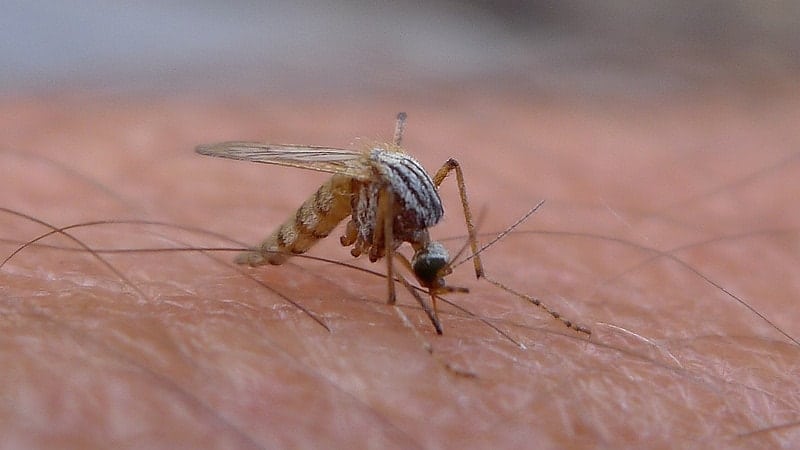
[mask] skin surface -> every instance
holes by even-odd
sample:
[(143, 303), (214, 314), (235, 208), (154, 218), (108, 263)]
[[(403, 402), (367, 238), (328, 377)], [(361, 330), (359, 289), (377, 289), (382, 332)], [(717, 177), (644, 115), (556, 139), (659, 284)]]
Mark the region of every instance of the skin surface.
[[(469, 88), (342, 98), (255, 98), (224, 101), (198, 97), (112, 98), (65, 96), (5, 98), (0, 104), (0, 205), (59, 227), (98, 220), (146, 220), (191, 227), (208, 232), (154, 225), (101, 224), (68, 231), (91, 249), (239, 247), (258, 243), (289, 216), (327, 177), (320, 173), (203, 157), (192, 152), (197, 144), (233, 139), (348, 147), (391, 138), (396, 111), (410, 113), (403, 146), (432, 173), (450, 156), (460, 160), (484, 244), (541, 200), (547, 201), (534, 216), (482, 254), (487, 274), (518, 291), (535, 296), (571, 320), (592, 329), (590, 337), (571, 331), (535, 306), (476, 278), (470, 263), (458, 266), (447, 282), (472, 291), (447, 298), (461, 309), (440, 303), (444, 336), (438, 336), (409, 293), (398, 285), (399, 305), (414, 327), (409, 329), (386, 300), (386, 280), (339, 265), (296, 258), (279, 267), (241, 269), (230, 264), (236, 252), (138, 252), (92, 255), (66, 236), (51, 236), (17, 254), (0, 271), (0, 447), (268, 448), (285, 447), (386, 448), (773, 448), (800, 444), (800, 345), (778, 331), (800, 339), (797, 193), (800, 188), (800, 90), (790, 84), (768, 92), (723, 86), (701, 94), (654, 99), (553, 97)], [(464, 243), (465, 230), (454, 179), (442, 187), (446, 219), (430, 231), (455, 254)], [(5, 211), (0, 217), (1, 258), (49, 228)], [(353, 259), (338, 243), (341, 227), (309, 253), (384, 272), (386, 264)]]

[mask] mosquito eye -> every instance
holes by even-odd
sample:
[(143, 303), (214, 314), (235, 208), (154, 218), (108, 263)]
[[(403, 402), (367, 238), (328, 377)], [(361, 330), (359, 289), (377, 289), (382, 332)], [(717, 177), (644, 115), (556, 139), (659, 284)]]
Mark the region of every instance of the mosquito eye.
[(446, 259), (443, 259), (435, 257), (424, 257), (415, 259), (413, 266), (413, 271), (420, 282), (426, 285), (429, 285), (436, 281), (439, 272), (447, 263)]
[(449, 257), (446, 250), (440, 243), (432, 242), (424, 249), (416, 253), (412, 261), (412, 268), (417, 279), (425, 286), (431, 286), (440, 278), (440, 274), (443, 268), (447, 266)]

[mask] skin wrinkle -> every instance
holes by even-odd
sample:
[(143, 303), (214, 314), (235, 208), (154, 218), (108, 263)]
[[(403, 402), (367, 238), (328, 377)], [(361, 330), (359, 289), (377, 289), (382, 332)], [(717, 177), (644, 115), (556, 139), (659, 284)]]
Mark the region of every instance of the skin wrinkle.
[[(85, 333), (62, 322), (54, 322), (59, 326), (80, 337), (82, 341), (87, 342), (111, 354), (114, 358), (139, 369), (143, 371), (171, 391), (177, 393), (189, 403), (197, 405), (205, 412), (209, 414), (224, 427), (232, 430), (248, 447), (259, 448), (267, 448), (255, 441), (255, 437), (238, 428), (209, 404), (197, 397), (190, 391), (179, 385), (177, 380), (172, 379), (152, 368), (147, 367), (136, 361), (128, 358), (96, 339)], [(270, 348), (276, 351), (292, 363), (302, 368), (303, 373), (323, 381), (368, 409), (389, 428), (393, 428), (404, 436), (407, 444), (411, 444), (413, 448), (420, 448), (419, 443), (413, 441), (411, 436), (399, 429), (379, 412), (374, 410), (366, 404), (360, 401), (358, 397), (333, 381), (324, 377), (321, 373), (307, 366), (294, 356), (264, 336), (260, 336), (258, 341), (267, 343)], [(42, 319), (53, 322), (53, 318), (40, 315)]]
[(39, 314), (39, 318), (45, 321), (53, 323), (77, 337), (82, 341), (95, 347), (111, 355), (115, 359), (140, 370), (153, 379), (156, 385), (161, 385), (171, 392), (177, 393), (185, 402), (199, 408), (208, 415), (223, 428), (228, 429), (238, 437), (240, 442), (250, 448), (265, 448), (253, 440), (253, 438), (230, 422), (210, 405), (204, 402), (191, 392), (186, 390), (173, 380), (155, 370), (127, 357), (114, 349), (78, 329), (72, 327), (68, 324), (58, 321), (44, 314)]
[[(179, 226), (168, 223), (153, 221), (127, 220), (125, 221), (99, 221), (74, 224), (45, 233), (25, 243), (24, 247), (34, 246), (64, 251), (84, 251), (86, 250), (45, 244), (40, 244), (39, 241), (54, 234), (77, 228), (89, 227), (97, 225), (131, 224), (152, 225), (157, 225), (184, 231), (188, 231), (227, 241), (240, 246), (235, 248), (217, 247), (200, 248), (196, 247), (155, 248), (113, 249), (93, 249), (93, 253), (100, 254), (130, 253), (167, 252), (196, 252), (203, 253), (217, 263), (233, 269), (238, 274), (253, 281), (284, 299), (316, 320), (320, 320), (309, 311), (290, 299), (236, 266), (232, 266), (226, 261), (217, 259), (206, 253), (213, 251), (238, 252), (247, 246), (243, 243), (229, 238), (227, 236), (194, 227)], [(445, 298), (440, 296), (440, 300), (470, 317), (480, 320), (518, 347), (520, 344), (501, 330), (490, 323)], [(362, 271), (378, 277), (386, 277), (382, 273), (352, 265), (344, 262), (306, 255), (297, 255), (297, 257), (320, 261)], [(522, 328), (534, 329), (523, 324), (505, 321), (509, 324)], [(15, 245), (20, 245), (19, 241), (5, 240)], [(178, 240), (170, 239), (177, 244), (184, 244)], [(321, 325), (330, 331), (324, 323), (320, 322)], [(422, 288), (416, 287), (419, 291), (424, 292)], [(371, 301), (360, 299), (359, 302)], [(381, 304), (380, 300), (372, 302)], [(324, 277), (320, 279), (330, 280)], [(446, 315), (451, 313), (444, 311)]]
[[(741, 285), (748, 278), (736, 279), (737, 289), (731, 289), (730, 276), (718, 256), (714, 256), (715, 266), (697, 256), (711, 249), (698, 238), (704, 238), (702, 210), (692, 210), (693, 220), (686, 220), (681, 214), (656, 221), (665, 225), (661, 228), (639, 228), (642, 224), (630, 218), (637, 205), (619, 203), (611, 193), (603, 192), (604, 201), (627, 218), (634, 235), (614, 235), (601, 218), (589, 224), (597, 229), (593, 233), (585, 228), (570, 229), (564, 224), (576, 226), (586, 217), (598, 217), (590, 214), (569, 217), (570, 209), (549, 199), (558, 198), (546, 184), (525, 186), (525, 192), (493, 198), (487, 229), (502, 229), (509, 221), (507, 212), (530, 207), (513, 201), (515, 196), (535, 195), (549, 200), (546, 207), (525, 226), (555, 229), (557, 231), (514, 232), (486, 252), (488, 273), (496, 275), (516, 288), (533, 295), (545, 292), (544, 300), (563, 310), (562, 297), (570, 306), (570, 319), (589, 322), (595, 334), (589, 341), (558, 327), (532, 307), (524, 307), (519, 299), (499, 298), (490, 288), (479, 283), (468, 284), (475, 291), (466, 295), (453, 296), (454, 301), (510, 330), (530, 347), (524, 352), (485, 329), (467, 315), (452, 310), (444, 312), (445, 335), (439, 339), (432, 336), (417, 308), (403, 306), (410, 311), (412, 322), (417, 324), (424, 337), (430, 339), (435, 351), (446, 360), (469, 368), (478, 374), (476, 381), (465, 381), (448, 375), (423, 352), (411, 334), (404, 330), (395, 336), (394, 332), (404, 328), (383, 303), (383, 283), (371, 277), (352, 277), (348, 269), (309, 265), (307, 261), (299, 260), (289, 268), (268, 268), (242, 271), (235, 279), (228, 275), (220, 276), (219, 271), (230, 274), (231, 266), (199, 264), (188, 253), (185, 259), (192, 262), (188, 278), (179, 277), (174, 281), (188, 287), (204, 286), (196, 296), (209, 300), (237, 299), (258, 310), (268, 326), (255, 326), (256, 322), (248, 322), (246, 330), (257, 339), (268, 339), (294, 359), (302, 362), (314, 374), (324, 376), (355, 396), (358, 400), (397, 426), (413, 442), (395, 441), (425, 447), (442, 447), (445, 442), (455, 445), (471, 442), (496, 443), (529, 442), (534, 435), (541, 436), (541, 442), (566, 444), (564, 431), (577, 434), (572, 441), (573, 447), (587, 447), (601, 442), (611, 447), (627, 447), (645, 443), (637, 439), (647, 435), (647, 444), (655, 448), (677, 447), (700, 443), (748, 447), (755, 444), (777, 447), (791, 447), (797, 428), (783, 425), (793, 423), (792, 409), (797, 403), (793, 398), (793, 381), (784, 376), (796, 367), (792, 357), (797, 355), (797, 345), (774, 345), (787, 340), (765, 339), (774, 332), (761, 327), (752, 312), (739, 308), (732, 308), (730, 302), (718, 303), (714, 310), (715, 316), (695, 317), (687, 313), (715, 299), (705, 294), (676, 298), (688, 312), (678, 321), (672, 318), (672, 303), (663, 307), (656, 301), (674, 296), (673, 291), (663, 291), (664, 286), (643, 285), (647, 267), (669, 252), (689, 267), (679, 265), (671, 272), (655, 273), (659, 276), (670, 276), (675, 272), (689, 278), (704, 275), (720, 287), (725, 288), (758, 310), (770, 311), (766, 318), (782, 323), (793, 324), (794, 311), (777, 316), (768, 303), (779, 296)], [(782, 254), (795, 239), (796, 230), (791, 221), (778, 222), (766, 207), (767, 203), (753, 202), (753, 194), (774, 184), (788, 188), (793, 169), (781, 171), (771, 171), (764, 180), (770, 183), (751, 183), (738, 189), (737, 195), (742, 201), (741, 215), (760, 214), (767, 222), (754, 232), (744, 220), (739, 230), (729, 225), (723, 237), (716, 233), (707, 241), (727, 250), (740, 247), (747, 253), (757, 246), (768, 249), (772, 245), (780, 245)], [(266, 287), (279, 288), (300, 304), (321, 315), (333, 330), (330, 334), (322, 330), (301, 337), (297, 332), (315, 324), (296, 322), (291, 315), (284, 318), (277, 327), (270, 322), (277, 311), (265, 306), (262, 290)], [(263, 230), (262, 223), (278, 224), (290, 212), (285, 210), (273, 211), (264, 203), (259, 214), (244, 215), (233, 225), (225, 221), (240, 213), (233, 211), (205, 221), (194, 219), (179, 222), (197, 225), (202, 229), (224, 230), (223, 236), (259, 235)], [(152, 284), (151, 278), (139, 275), (149, 264), (172, 261), (165, 255), (139, 261), (140, 256), (132, 255), (121, 259), (115, 258), (109, 261), (148, 292), (157, 292), (158, 284)], [(16, 272), (30, 263), (42, 264), (48, 273), (56, 273), (68, 264), (71, 257), (54, 253), (45, 247), (39, 247), (34, 251), (21, 253), (10, 261)], [(460, 157), (468, 176), (471, 200), (479, 205), (488, 198), (486, 186), (490, 181), (482, 177), (473, 160), (463, 155), (454, 155)], [(676, 356), (686, 367), (681, 369), (668, 357), (646, 343), (596, 325), (600, 322), (606, 322), (641, 334)], [(314, 254), (329, 255), (358, 264), (364, 264), (364, 260), (352, 260), (337, 242), (329, 238)], [(35, 301), (38, 308), (44, 307), (47, 314), (58, 318), (70, 312), (69, 306), (72, 302), (56, 302), (44, 297)], [(615, 239), (626, 246), (639, 246), (640, 253), (631, 259), (609, 251), (599, 242), (611, 242)], [(426, 138), (425, 133), (437, 128), (434, 122), (421, 127), (414, 125), (415, 137), (432, 149), (440, 145), (434, 132)], [(679, 402), (652, 395), (651, 391), (658, 392), (653, 380), (664, 381), (663, 392), (687, 400), (682, 410)], [(248, 290), (236, 279), (248, 275), (254, 277), (261, 285), (253, 283), (252, 295), (242, 295)], [(89, 232), (79, 235), (90, 247), (99, 247), (103, 242), (94, 240), (96, 234), (108, 235), (106, 231), (99, 233)], [(463, 226), (448, 228), (446, 223), (433, 229), (438, 234), (463, 234)], [(180, 300), (197, 312), (213, 306), (215, 302), (195, 304), (188, 298)], [(130, 247), (128, 240), (141, 233), (117, 232), (120, 245)], [(59, 224), (66, 222), (50, 219), (52, 212), (39, 206), (33, 214)], [(522, 132), (513, 121), (506, 120), (503, 130), (510, 135)], [(319, 290), (320, 298), (312, 294), (318, 275), (329, 280)], [(692, 223), (695, 230), (676, 231), (668, 223)], [(732, 316), (742, 319), (731, 323), (745, 326), (734, 329), (726, 328), (723, 317)], [(211, 164), (197, 163), (187, 156), (194, 166), (223, 173), (226, 171)], [(459, 417), (460, 427), (451, 427), (441, 418), (445, 415)], [(769, 384), (771, 369), (784, 374), (779, 384)], [(547, 161), (541, 159), (535, 173), (546, 177), (548, 173)], [(136, 307), (141, 312), (171, 298), (157, 296), (154, 303)], [(595, 262), (606, 262), (607, 271), (592, 272), (588, 270)], [(580, 267), (573, 273), (593, 276), (591, 280), (569, 279), (573, 267)], [(97, 322), (97, 311), (92, 313), (96, 324), (93, 332), (103, 337), (103, 322)], [(776, 237), (765, 241), (745, 240), (746, 236), (757, 234)], [(173, 146), (184, 150), (205, 139), (192, 137), (197, 139)], [(492, 120), (481, 119), (492, 139), (497, 139), (500, 134), (492, 134)], [(726, 158), (741, 158), (741, 149), (731, 148), (726, 153)], [(631, 417), (631, 423), (639, 424), (640, 434), (624, 425), (625, 417)], [(220, 208), (209, 195), (209, 211), (219, 214)], [(502, 401), (514, 399), (515, 411), (503, 408)], [(762, 161), (747, 164), (753, 172), (766, 165)], [(0, 269), (3, 280), (17, 280), (10, 272)], [(628, 303), (635, 306), (636, 321), (625, 308)], [(563, 416), (557, 419), (548, 418), (548, 411), (559, 411)], [(640, 244), (642, 236), (658, 238), (644, 246)], [(26, 365), (26, 359), (36, 355), (18, 355), (18, 364)], [(75, 169), (86, 172), (80, 165), (81, 154), (76, 154)], [(68, 323), (81, 323), (79, 316), (62, 319)], [(402, 355), (397, 365), (392, 365), (390, 355)], [(281, 404), (287, 412), (303, 405)], [(467, 271), (456, 271), (460, 279), (469, 279)], [(690, 259), (674, 252), (692, 250)], [(508, 171), (509, 184), (514, 184), (515, 171)], [(227, 387), (222, 383), (215, 386), (223, 396)], [(245, 175), (238, 183), (245, 185), (253, 182)], [(211, 177), (207, 177), (191, 187), (206, 185)], [(769, 366), (764, 365), (765, 355), (774, 355)], [(421, 407), (415, 405), (420, 398), (431, 399)], [(441, 154), (430, 155), (431, 161), (444, 160)], [(717, 195), (711, 199), (701, 201), (713, 203), (726, 195)], [(254, 127), (264, 122), (263, 118), (253, 117)], [(110, 273), (96, 275), (87, 273), (90, 277), (109, 278)], [(775, 278), (774, 287), (789, 288)], [(386, 373), (391, 373), (391, 383), (382, 381)], [(454, 211), (453, 203), (445, 199), (449, 212)], [(382, 266), (365, 263), (366, 267), (382, 270)], [(238, 426), (236, 414), (226, 416)], [(558, 222), (561, 217), (571, 218), (574, 222)], [(17, 204), (9, 201), (5, 205), (17, 210)], [(93, 292), (90, 284), (81, 288), (88, 293)], [(575, 253), (574, 248), (587, 248), (585, 253)], [(176, 202), (181, 201), (182, 192), (175, 192)], [(254, 176), (263, 177), (263, 171), (253, 170)], [(242, 169), (229, 171), (239, 178)], [(790, 326), (785, 330), (790, 336), (796, 333)], [(122, 197), (131, 198), (130, 192), (122, 190)], [(782, 199), (780, 191), (775, 191), (776, 202)], [(486, 165), (501, 164), (500, 160), (491, 160)], [(175, 335), (179, 339), (192, 340), (190, 336)], [(169, 276), (175, 268), (170, 268), (161, 276)], [(170, 316), (163, 316), (164, 324), (170, 324)], [(291, 279), (302, 275), (300, 285)], [(750, 361), (754, 355), (760, 355), (761, 361)], [(554, 241), (548, 238), (559, 235), (564, 239)], [(625, 398), (626, 389), (636, 398)], [(716, 297), (722, 293), (711, 284)], [(121, 302), (110, 304), (115, 307), (127, 306)], [(242, 344), (231, 341), (232, 350)], [(251, 399), (256, 405), (267, 400)], [(471, 151), (468, 144), (464, 150), (466, 156)], [(571, 284), (577, 285), (572, 290), (564, 289)], [(580, 178), (571, 179), (571, 183), (580, 183)], [(278, 379), (269, 378), (268, 382), (279, 383)], [(411, 369), (425, 363), (424, 369)], [(685, 289), (696, 289), (693, 282)], [(797, 266), (790, 262), (787, 271)], [(470, 415), (459, 416), (466, 410), (470, 411)], [(703, 413), (703, 421), (690, 419), (697, 418)], [(2, 288), (4, 292), (13, 287), (7, 285)], [(643, 423), (642, 419), (654, 419), (649, 423)], [(673, 230), (678, 239), (669, 237)], [(92, 121), (102, 128), (102, 121)], [(35, 177), (37, 173), (28, 173), (27, 177)], [(699, 271), (693, 276), (689, 268)], [(304, 406), (315, 408), (315, 402)], [(336, 349), (349, 349), (339, 354)], [(690, 194), (677, 198), (693, 198)], [(642, 291), (630, 290), (634, 285)], [(339, 363), (331, 363), (337, 355)], [(352, 384), (357, 377), (361, 384)], [(200, 129), (196, 124), (187, 128)], [(189, 357), (204, 357), (188, 353)], [(788, 210), (785, 217), (793, 217)], [(612, 392), (620, 397), (609, 397)], [(240, 117), (231, 117), (232, 123)], [(183, 264), (182, 259), (173, 264)], [(332, 295), (332, 289), (339, 289)]]
[[(122, 358), (125, 362), (141, 369), (151, 375), (160, 383), (176, 391), (192, 403), (200, 405), (204, 409), (214, 414), (214, 410), (209, 405), (205, 404), (199, 399), (195, 397), (188, 391), (186, 391), (173, 380), (169, 379), (163, 375), (132, 360), (126, 360)], [(58, 324), (72, 333), (81, 336), (83, 339), (101, 347), (105, 350), (113, 354), (116, 358), (120, 358), (121, 354), (116, 353), (112, 348), (105, 345), (76, 329), (71, 328), (67, 324), (59, 322)], [(222, 417), (215, 414), (214, 417), (218, 421), (225, 427), (229, 427), (245, 441), (249, 447), (251, 445), (257, 448), (263, 448), (255, 442), (252, 436), (248, 435), (241, 430), (236, 429), (234, 426)], [(275, 349), (285, 356), (290, 358), (294, 363), (300, 363), (300, 361), (284, 349), (262, 336), (260, 340), (268, 342)], [(53, 228), (51, 232), (41, 236), (46, 237), (53, 233), (58, 233), (74, 239), (74, 238), (65, 232), (65, 229), (77, 227), (81, 225), (77, 224), (76, 225), (65, 227), (58, 229)], [(341, 386), (338, 386), (334, 381), (323, 378), (323, 379), (346, 394), (351, 395), (354, 400), (359, 401), (358, 397), (354, 396)], [(396, 428), (391, 422), (387, 420), (377, 411), (373, 411), (377, 417), (384, 419), (391, 428)], [(414, 448), (420, 448), (419, 444), (413, 441), (409, 435), (403, 433), (408, 440), (412, 442)], [(311, 370), (310, 374), (314, 376), (320, 376), (321, 373)], [(41, 315), (42, 318), (51, 321), (54, 319)], [(15, 214), (15, 212), (6, 210), (4, 212)], [(234, 265), (233, 270), (239, 270)], [(100, 224), (96, 222), (88, 225)], [(304, 366), (305, 370), (311, 368)], [(98, 254), (93, 256), (99, 258)], [(85, 243), (80, 245), (85, 247)], [(127, 278), (122, 280), (127, 282)], [(402, 430), (396, 430), (402, 433)]]
[[(795, 233), (799, 230), (793, 229), (791, 230), (772, 230), (758, 231), (735, 236), (727, 236), (689, 244), (663, 252), (656, 249), (648, 247), (629, 241), (618, 239), (612, 239), (604, 236), (579, 233), (549, 232), (547, 231), (529, 231), (521, 230), (516, 233), (533, 233), (540, 234), (545, 233), (553, 235), (584, 237), (595, 239), (612, 241), (618, 243), (630, 245), (634, 247), (651, 253), (655, 253), (655, 255), (644, 260), (633, 267), (626, 269), (613, 278), (605, 280), (605, 283), (613, 282), (614, 280), (643, 267), (661, 257), (667, 257), (679, 263), (686, 264), (673, 255), (673, 254), (682, 250), (693, 248), (711, 243), (727, 240), (754, 236), (760, 234), (789, 233)], [(80, 226), (105, 224), (105, 221), (99, 221), (82, 224), (72, 225), (57, 229), (51, 225), (52, 231), (39, 236), (32, 243), (55, 233), (62, 233), (73, 239), (75, 239), (63, 232), (74, 227)], [(7, 213), (16, 213), (9, 210), (3, 210)], [(89, 248), (84, 244), (82, 244), (85, 250)], [(10, 259), (14, 254), (6, 258)]]
[[(238, 247), (190, 247), (178, 240), (171, 239), (169, 240), (184, 247), (162, 248), (106, 249), (93, 249), (94, 253), (99, 254), (165, 252), (196, 252), (203, 253), (217, 263), (233, 269), (237, 273), (267, 289), (284, 299), (316, 320), (319, 320), (312, 313), (273, 288), (256, 279), (250, 274), (235, 266), (230, 265), (227, 261), (217, 259), (206, 253), (211, 252), (240, 252), (247, 246), (240, 241), (232, 240), (227, 236), (194, 227), (179, 226), (163, 222), (131, 220), (129, 221), (97, 221), (70, 225), (41, 235), (25, 243), (26, 247), (33, 246), (63, 251), (84, 251), (79, 249), (39, 243), (39, 241), (53, 234), (72, 229), (101, 225), (128, 224), (157, 225), (184, 231), (188, 231), (215, 238), (225, 240), (238, 245)], [(516, 346), (524, 347), (500, 329), (484, 319), (450, 301), (446, 298), (439, 296), (440, 300), (465, 314), (465, 316), (480, 320)], [(378, 277), (386, 277), (383, 273), (363, 268), (339, 261), (307, 255), (296, 255), (300, 258), (315, 260), (337, 265), (365, 272)], [(520, 328), (534, 329), (523, 324), (505, 321), (510, 325), (516, 326)], [(383, 302), (366, 299), (359, 299), (358, 302), (369, 301), (381, 305)], [(16, 245), (20, 245), (19, 241), (9, 240), (3, 240)], [(423, 288), (415, 287), (419, 292), (424, 292)], [(320, 322), (323, 327), (330, 331), (324, 323)], [(446, 311), (442, 313), (446, 315), (452, 314)], [(332, 281), (327, 278), (319, 277), (328, 281)]]
[[(38, 245), (39, 241), (55, 234), (60, 234), (80, 244), (81, 250), (87, 251), (104, 266), (113, 268), (106, 260), (100, 257), (100, 252), (95, 251), (66, 232), (71, 229), (96, 225), (123, 224), (137, 223), (149, 225), (159, 225), (177, 228), (223, 239), (244, 246), (241, 242), (235, 241), (223, 235), (192, 227), (180, 227), (162, 222), (144, 221), (97, 221), (71, 225), (58, 228), (32, 217), (0, 207), (5, 212), (51, 228), (51, 230), (28, 241), (21, 245), (0, 263), (0, 269), (14, 256), (29, 246)], [(304, 307), (290, 298), (233, 265), (236, 272), (255, 282), (260, 286), (268, 290), (294, 306), (314, 320), (327, 330), (330, 331), (326, 324)], [(137, 292), (141, 292), (140, 288), (114, 268), (114, 272), (121, 281)], [(210, 256), (206, 255), (216, 262), (220, 263), (220, 261)], [(230, 263), (224, 262), (223, 266), (230, 267)], [(14, 246), (19, 244), (15, 241)]]
[[(604, 280), (603, 284), (609, 284), (627, 274), (629, 274), (649, 264), (662, 257), (667, 257), (675, 260), (676, 262), (683, 263), (672, 254), (680, 251), (719, 241), (755, 236), (762, 234), (766, 235), (780, 233), (798, 233), (797, 229), (791, 230), (769, 230), (757, 231), (737, 236), (727, 236), (709, 240), (694, 243), (667, 251), (663, 252), (629, 241), (617, 239), (612, 239), (604, 236), (580, 233), (572, 233), (541, 231), (528, 231), (524, 230), (516, 231), (516, 233), (525, 234), (530, 233), (582, 237), (601, 240), (607, 240), (623, 244), (627, 244), (649, 253), (654, 253), (656, 254), (643, 260), (635, 266), (624, 270), (612, 278)], [(104, 221), (77, 224), (66, 227), (60, 228), (44, 234), (29, 242), (32, 244), (45, 237), (77, 227), (108, 224)], [(96, 250), (95, 253), (113, 253), (113, 251), (107, 250)], [(65, 250), (65, 248), (54, 246), (48, 246), (51, 248)], [(133, 251), (149, 251), (146, 249), (133, 249)], [(204, 234), (210, 234), (209, 232), (197, 229)], [(497, 233), (488, 233), (485, 235), (492, 235)], [(174, 225), (161, 223), (164, 225), (172, 226)], [(379, 275), (376, 271), (372, 273)], [(520, 323), (515, 325), (522, 326)]]
[[(642, 268), (662, 258), (670, 260), (680, 265), (696, 275), (701, 279), (719, 290), (731, 299), (742, 305), (794, 344), (800, 348), (800, 343), (797, 338), (789, 334), (769, 319), (759, 312), (745, 300), (726, 289), (721, 285), (673, 254), (682, 251), (716, 242), (727, 241), (729, 237), (723, 237), (692, 243), (665, 251), (621, 239), (612, 238), (584, 233), (574, 233), (551, 231), (537, 231), (536, 234), (544, 234), (579, 237), (602, 240), (627, 245), (654, 254), (637, 263), (635, 266), (623, 270), (613, 277), (605, 280), (597, 286), (596, 290)], [(757, 231), (730, 237), (732, 239), (751, 236), (761, 233)], [(789, 231), (796, 234), (800, 229)], [(517, 233), (527, 233), (522, 230)]]
[[(610, 279), (605, 280), (603, 284), (608, 284), (621, 277), (645, 266), (662, 257), (667, 257), (681, 264), (685, 263), (673, 255), (673, 253), (711, 243), (720, 241), (754, 236), (760, 234), (789, 233), (798, 233), (797, 229), (791, 230), (769, 230), (752, 232), (737, 236), (727, 236), (716, 239), (703, 241), (690, 244), (663, 252), (636, 243), (618, 239), (611, 239), (605, 236), (577, 233), (549, 232), (545, 231), (530, 231), (520, 230), (515, 233), (545, 233), (553, 235), (566, 235), (580, 237), (578, 236), (601, 240), (608, 240), (622, 244), (627, 244), (650, 253), (655, 253), (655, 255), (642, 261), (634, 267), (626, 269), (616, 276)], [(56, 233), (67, 234), (63, 231), (77, 227), (107, 224), (103, 221), (81, 224), (77, 224), (56, 229), (42, 235), (29, 242), (34, 243), (39, 240)], [(700, 274), (696, 274), (710, 283), (715, 284)], [(205, 234), (209, 233), (204, 230), (198, 230)], [(104, 253), (104, 251), (95, 251), (95, 253)], [(8, 213), (15, 213), (11, 211), (4, 211)], [(87, 245), (83, 244), (85, 250)], [(55, 248), (64, 249), (59, 247), (50, 247)], [(695, 269), (687, 267), (691, 270)], [(726, 294), (730, 294), (723, 290)]]

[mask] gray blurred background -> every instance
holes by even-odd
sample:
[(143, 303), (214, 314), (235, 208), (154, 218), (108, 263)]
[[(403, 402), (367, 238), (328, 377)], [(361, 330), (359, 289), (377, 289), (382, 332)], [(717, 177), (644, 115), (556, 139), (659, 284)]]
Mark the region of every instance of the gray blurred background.
[(0, 94), (84, 89), (114, 93), (180, 91), (307, 93), (329, 90), (413, 89), (417, 84), (479, 82), (501, 86), (511, 82), (546, 91), (627, 94), (665, 93), (696, 89), (721, 80), (743, 83), (761, 83), (793, 74), (800, 65), (800, 2), (747, 0), (595, 1), (590, 0), (377, 2), (357, 1), (340, 2), (176, 1), (111, 2), (98, 0), (49, 1), (5, 0), (0, 5)]

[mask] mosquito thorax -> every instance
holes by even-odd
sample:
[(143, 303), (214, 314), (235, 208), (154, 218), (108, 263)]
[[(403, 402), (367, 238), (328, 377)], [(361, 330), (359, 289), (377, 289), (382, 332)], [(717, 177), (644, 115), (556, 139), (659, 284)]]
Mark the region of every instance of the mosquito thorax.
[(444, 282), (442, 275), (449, 263), (449, 256), (447, 251), (443, 245), (437, 242), (433, 241), (416, 251), (412, 259), (412, 268), (416, 278), (423, 286), (430, 287), (444, 287)]

